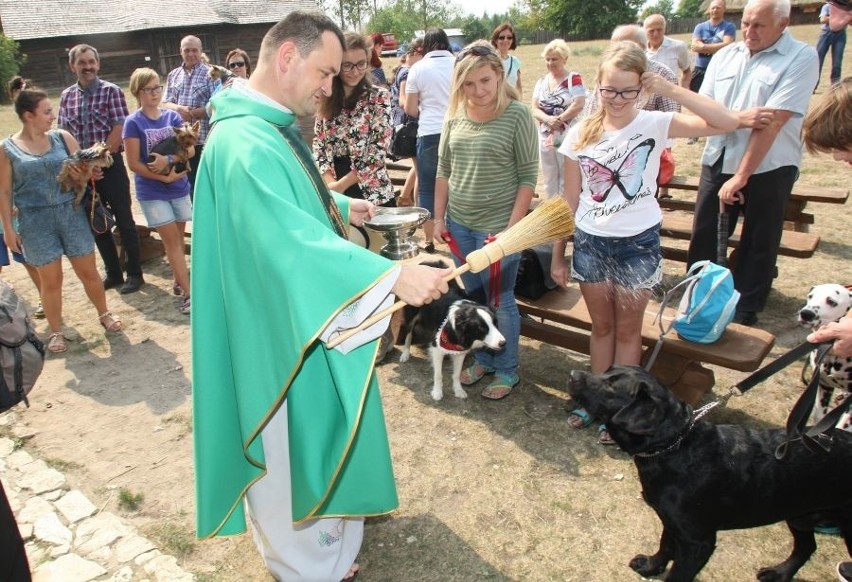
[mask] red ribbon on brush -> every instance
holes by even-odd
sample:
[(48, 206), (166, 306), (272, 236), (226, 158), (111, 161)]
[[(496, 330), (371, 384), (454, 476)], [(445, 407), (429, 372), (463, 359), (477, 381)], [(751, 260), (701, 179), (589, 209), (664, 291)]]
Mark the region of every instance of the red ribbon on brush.
[[(501, 261), (497, 261), (489, 266), (489, 295), (494, 308), (499, 308), (501, 279)], [(460, 264), (464, 264), (466, 262), (456, 241), (448, 231), (444, 231), (442, 238), (448, 245), (452, 254), (459, 260)], [(485, 240), (485, 244), (495, 241), (496, 237), (490, 234)]]

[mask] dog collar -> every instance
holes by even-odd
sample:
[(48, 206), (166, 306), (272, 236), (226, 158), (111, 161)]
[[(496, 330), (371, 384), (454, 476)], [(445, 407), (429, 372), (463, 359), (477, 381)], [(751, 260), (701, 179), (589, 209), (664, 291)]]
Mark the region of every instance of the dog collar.
[(437, 347), (446, 353), (456, 353), (465, 351), (464, 347), (458, 344), (452, 343), (449, 339), (446, 328), (449, 318), (449, 314), (448, 316), (441, 325), (436, 334), (436, 347)]
[(670, 445), (660, 449), (649, 451), (639, 452), (633, 455), (634, 457), (651, 458), (665, 454), (675, 450), (678, 448), (699, 419), (708, 413), (713, 408), (723, 401), (716, 400), (694, 411), (685, 427)]

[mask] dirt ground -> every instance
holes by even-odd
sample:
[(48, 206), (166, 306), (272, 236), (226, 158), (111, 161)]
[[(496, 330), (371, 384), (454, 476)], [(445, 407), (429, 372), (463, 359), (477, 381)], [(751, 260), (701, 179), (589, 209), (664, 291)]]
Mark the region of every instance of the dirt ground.
[[(578, 580), (586, 581), (639, 580), (626, 564), (635, 553), (655, 551), (661, 528), (657, 517), (642, 501), (635, 469), (627, 454), (597, 444), (595, 428), (573, 431), (566, 423), (566, 376), (571, 370), (588, 366), (586, 356), (523, 338), (520, 353), (522, 382), (507, 399), (495, 403), (480, 398), (475, 387), (464, 402), (448, 395), (438, 404), (429, 398), (431, 375), (425, 353), (415, 349), (411, 361), (401, 366), (396, 350), (379, 369), (401, 506), (392, 516), (368, 520), (361, 558), (363, 581)], [(49, 357), (43, 374), (21, 419), (36, 435), (24, 445), (37, 456), (63, 468), (72, 487), (80, 488), (97, 505), (125, 516), (204, 581), (269, 581), (248, 536), (194, 542), (194, 495), (191, 426), (191, 375), (189, 318), (179, 313), (164, 259), (144, 265), (147, 284), (135, 295), (108, 291), (109, 307), (125, 321), (126, 331), (105, 337), (73, 273), (66, 268), (64, 317), (70, 347), (66, 354)], [(819, 250), (811, 260), (781, 258), (775, 288), (759, 326), (778, 336), (771, 358), (801, 341), (805, 335), (793, 319), (811, 284), (833, 282), (850, 283), (849, 206), (814, 205), (815, 231), (823, 237)], [(753, 579), (757, 568), (784, 560), (792, 541), (783, 523), (768, 527), (720, 533), (715, 554), (699, 578), (703, 582)], [(795, 365), (708, 417), (709, 421), (780, 427), (802, 387)], [(798, 575), (801, 582), (833, 580), (834, 564), (848, 555), (838, 537), (819, 536), (817, 553)], [(801, 182), (818, 186), (848, 187), (849, 169), (826, 159), (807, 158)], [(37, 295), (21, 267), (12, 266), (2, 273), (32, 305)], [(120, 510), (117, 499), (121, 488), (145, 495), (139, 511)], [(682, 172), (701, 153), (700, 145), (676, 146)], [(718, 393), (745, 375), (716, 369)], [(682, 264), (666, 264), (671, 278), (682, 273)], [(46, 335), (46, 323), (39, 321), (38, 330)]]

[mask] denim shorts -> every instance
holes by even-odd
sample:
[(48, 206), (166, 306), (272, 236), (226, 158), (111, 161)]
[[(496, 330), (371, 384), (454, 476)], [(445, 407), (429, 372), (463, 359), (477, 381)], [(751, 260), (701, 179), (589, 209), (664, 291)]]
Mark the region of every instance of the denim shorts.
[(19, 208), (18, 221), (18, 230), (22, 243), (25, 261), (35, 267), (42, 267), (60, 259), (63, 254), (72, 259), (94, 253), (94, 240), (87, 217), (82, 207), (74, 209), (72, 200), (55, 206), (28, 208)]
[(637, 235), (626, 237), (601, 237), (589, 234), (577, 229), (574, 236), (572, 263), (572, 277), (580, 282), (589, 283), (600, 283), (609, 282), (628, 289), (651, 289), (662, 280), (662, 259), (660, 245), (660, 228), (658, 224)]
[[(10, 255), (9, 250), (5, 242), (5, 238), (3, 233), (0, 233), (0, 266), (8, 266), (10, 263), (9, 257)], [(19, 264), (27, 264), (24, 256), (20, 253), (12, 251), (11, 254), (12, 258)]]
[(176, 222), (189, 222), (192, 218), (192, 206), (189, 194), (179, 198), (168, 200), (140, 200), (139, 202), (147, 222), (148, 228), (156, 228)]

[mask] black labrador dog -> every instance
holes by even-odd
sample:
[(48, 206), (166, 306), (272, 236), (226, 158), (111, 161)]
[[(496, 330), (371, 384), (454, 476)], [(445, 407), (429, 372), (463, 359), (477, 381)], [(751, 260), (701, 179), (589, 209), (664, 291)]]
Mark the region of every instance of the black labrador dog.
[(714, 553), (717, 530), (742, 529), (786, 521), (795, 541), (790, 558), (777, 565), (758, 570), (757, 579), (765, 582), (789, 581), (817, 548), (812, 526), (827, 517), (839, 524), (850, 555), (852, 550), (852, 433), (834, 430), (830, 452), (811, 452), (799, 441), (791, 442), (789, 458), (780, 462), (774, 455), (777, 446), (785, 441), (785, 431), (758, 429), (735, 425), (718, 425), (695, 419), (692, 408), (675, 397), (642, 367), (614, 367), (601, 375), (572, 371), (568, 389), (571, 396), (593, 416), (603, 419), (615, 442), (635, 459), (646, 503), (655, 510), (664, 527), (658, 552), (651, 556), (640, 554), (631, 559), (630, 567), (644, 577), (662, 574), (670, 561), (674, 561), (666, 582), (691, 582)]

